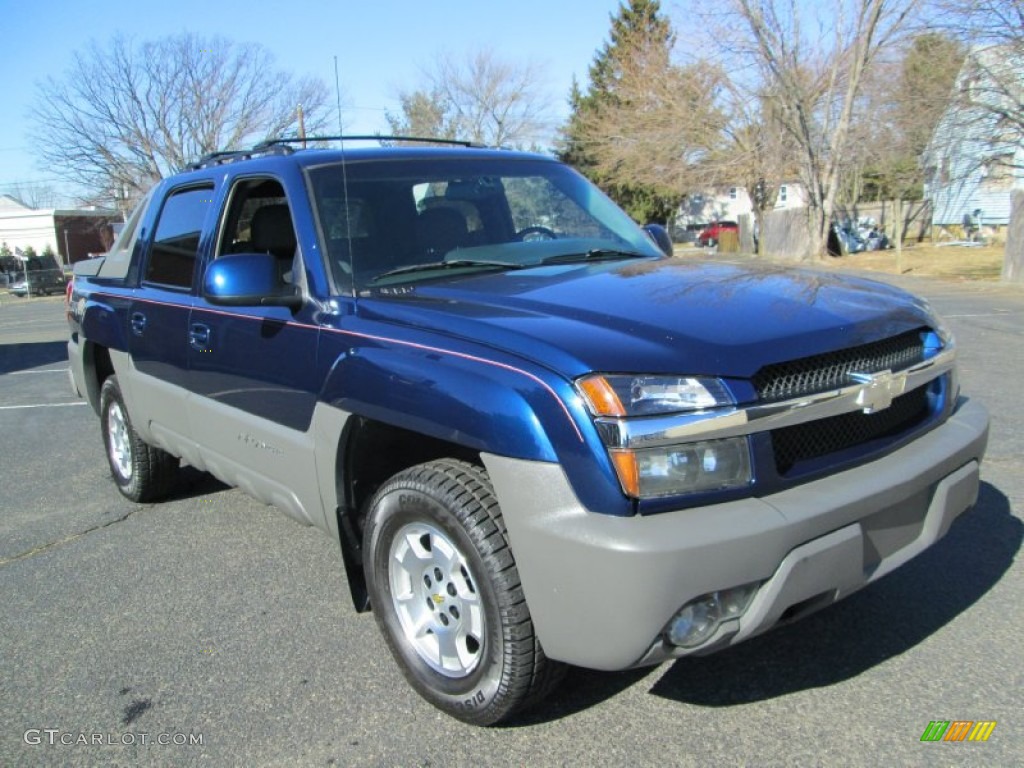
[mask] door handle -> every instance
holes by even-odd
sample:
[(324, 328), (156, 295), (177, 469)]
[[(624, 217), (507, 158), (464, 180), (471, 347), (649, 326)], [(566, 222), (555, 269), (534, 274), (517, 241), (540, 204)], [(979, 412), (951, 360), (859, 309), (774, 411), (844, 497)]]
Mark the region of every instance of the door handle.
[(199, 351), (208, 351), (211, 337), (211, 331), (210, 327), (204, 324), (195, 323), (190, 326), (189, 333), (189, 340), (190, 346)]
[(140, 312), (135, 312), (131, 314), (130, 321), (130, 325), (132, 333), (137, 336), (142, 336), (147, 322), (146, 316)]

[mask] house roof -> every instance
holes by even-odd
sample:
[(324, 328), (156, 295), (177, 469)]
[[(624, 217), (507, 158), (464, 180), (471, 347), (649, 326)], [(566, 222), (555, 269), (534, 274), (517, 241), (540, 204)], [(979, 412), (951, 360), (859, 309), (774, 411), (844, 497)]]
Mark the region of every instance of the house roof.
[(0, 197), (0, 214), (20, 214), (34, 210), (29, 206), (25, 205), (23, 202), (9, 194), (2, 194)]
[(93, 217), (111, 218), (116, 217), (120, 218), (121, 214), (115, 210), (92, 207), (84, 208), (57, 209), (53, 208), (33, 208), (12, 195), (4, 194), (0, 196), (0, 217), (5, 218), (32, 217), (48, 216), (69, 218), (76, 217), (86, 218)]

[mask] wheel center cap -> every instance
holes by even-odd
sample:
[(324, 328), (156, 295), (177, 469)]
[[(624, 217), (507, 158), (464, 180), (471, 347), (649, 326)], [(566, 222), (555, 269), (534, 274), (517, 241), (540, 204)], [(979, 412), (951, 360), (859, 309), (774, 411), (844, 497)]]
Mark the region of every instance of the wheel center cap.
[(445, 599), (444, 595), (440, 594), (434, 594), (430, 597), (436, 605), (440, 605), (444, 603)]

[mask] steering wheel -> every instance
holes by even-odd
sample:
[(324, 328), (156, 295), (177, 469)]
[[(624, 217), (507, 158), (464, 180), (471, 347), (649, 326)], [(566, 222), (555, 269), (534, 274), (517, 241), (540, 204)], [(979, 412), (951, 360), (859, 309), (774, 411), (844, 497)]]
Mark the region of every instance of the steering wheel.
[(516, 234), (517, 239), (521, 241), (544, 240), (553, 240), (558, 238), (557, 234), (552, 230), (543, 226), (530, 226), (518, 231)]

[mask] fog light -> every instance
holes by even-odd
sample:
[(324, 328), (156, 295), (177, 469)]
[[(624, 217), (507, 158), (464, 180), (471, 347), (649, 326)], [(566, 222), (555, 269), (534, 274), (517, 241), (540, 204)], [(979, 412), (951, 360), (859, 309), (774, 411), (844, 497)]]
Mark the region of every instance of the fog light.
[(668, 634), (669, 642), (677, 646), (690, 647), (697, 645), (709, 637), (718, 625), (717, 612), (717, 606), (713, 596), (703, 596), (683, 607), (670, 624)]
[(739, 617), (744, 613), (757, 589), (759, 583), (752, 583), (703, 595), (689, 602), (679, 611), (668, 625), (666, 636), (668, 642), (679, 647), (690, 648), (698, 646), (713, 635), (722, 622)]

